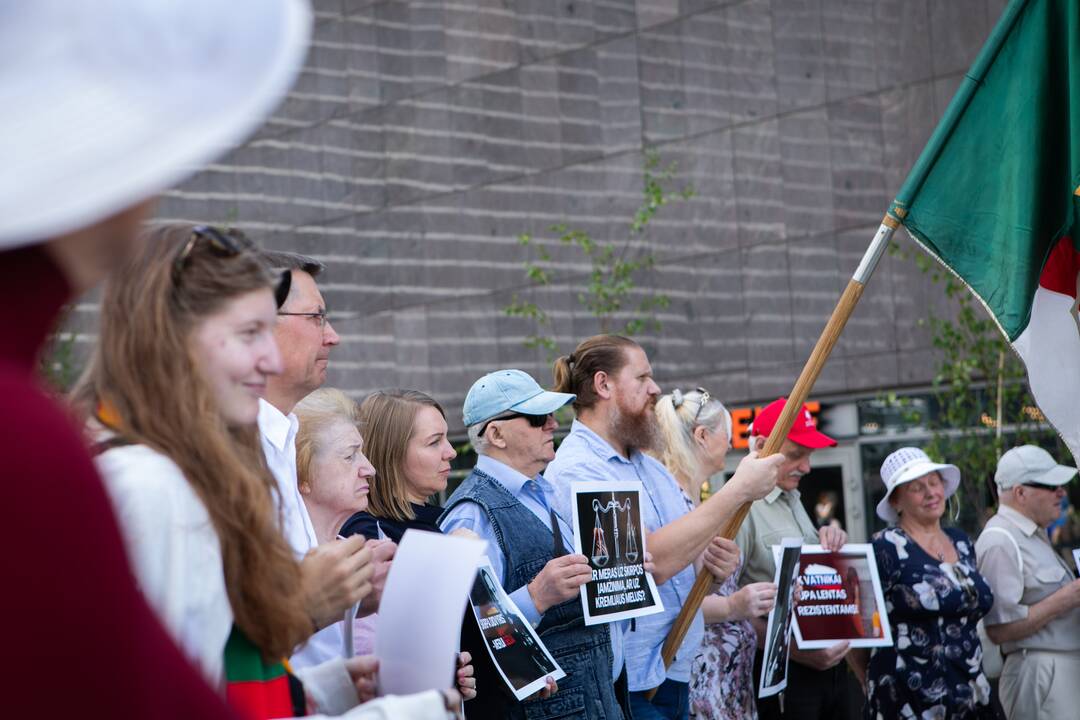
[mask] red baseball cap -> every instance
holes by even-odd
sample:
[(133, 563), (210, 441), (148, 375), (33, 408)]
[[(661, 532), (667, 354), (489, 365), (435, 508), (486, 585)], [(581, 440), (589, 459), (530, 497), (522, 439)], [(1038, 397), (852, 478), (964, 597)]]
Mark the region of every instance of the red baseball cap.
[[(838, 442), (817, 430), (812, 416), (807, 406), (803, 404), (801, 410), (796, 416), (787, 437), (791, 441), (808, 448), (817, 449), (836, 446)], [(779, 418), (786, 402), (786, 398), (781, 397), (762, 409), (754, 419), (751, 428), (751, 436), (767, 437), (771, 433)]]

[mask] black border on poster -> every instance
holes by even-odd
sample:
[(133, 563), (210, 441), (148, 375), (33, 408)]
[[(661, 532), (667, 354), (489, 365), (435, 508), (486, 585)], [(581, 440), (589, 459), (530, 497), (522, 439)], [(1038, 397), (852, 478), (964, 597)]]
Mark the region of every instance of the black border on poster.
[[(639, 589), (646, 591), (647, 604), (633, 603), (638, 606), (627, 610), (598, 613), (591, 612), (589, 597), (596, 594), (597, 583), (619, 578), (600, 578), (588, 581), (580, 590), (585, 625), (593, 625), (640, 617), (662, 612), (664, 608), (652, 574), (644, 571), (645, 537), (644, 523), (640, 512), (642, 498), (645, 492), (641, 481), (576, 481), (571, 483), (571, 502), (575, 552), (586, 556), (595, 576), (603, 571), (618, 567), (641, 566), (640, 576), (645, 578), (645, 585)], [(618, 561), (611, 565), (605, 562), (602, 566), (594, 561), (591, 545), (594, 537), (594, 518), (589, 518), (586, 524), (586, 533), (582, 533), (582, 519), (579, 512), (579, 494), (602, 495), (614, 497), (614, 493), (633, 496), (637, 506), (635, 532), (639, 556), (631, 563)], [(583, 539), (589, 538), (590, 548), (583, 548)]]

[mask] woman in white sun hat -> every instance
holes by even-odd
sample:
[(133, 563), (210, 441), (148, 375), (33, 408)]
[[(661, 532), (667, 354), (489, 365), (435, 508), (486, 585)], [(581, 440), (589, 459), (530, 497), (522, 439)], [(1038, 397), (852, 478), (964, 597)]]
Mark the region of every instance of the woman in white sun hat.
[(866, 718), (1000, 718), (988, 681), (981, 668), (982, 650), (975, 626), (994, 602), (992, 592), (977, 570), (973, 544), (960, 529), (941, 527), (947, 501), (959, 487), (960, 473), (957, 466), (933, 462), (921, 449), (906, 446), (890, 454), (882, 464), (881, 475), (886, 491), (876, 513), (891, 526), (873, 536), (873, 544), (883, 587), (886, 609), (896, 639), (894, 647), (873, 649), (868, 665), (865, 651), (852, 653), (857, 668), (865, 673), (868, 702)]
[(305, 0), (15, 0), (0, 3), (0, 289), (0, 458), (0, 488), (8, 513), (3, 536), (9, 549), (0, 565), (4, 579), (5, 644), (11, 658), (5, 671), (5, 717), (232, 718), (222, 699), (196, 674), (164, 632), (135, 586), (110, 504), (76, 427), (37, 380), (38, 358), (65, 305), (96, 285), (133, 250), (140, 223), (152, 212), (153, 198), (248, 137), (281, 101), (302, 66), (310, 34), (311, 12)]

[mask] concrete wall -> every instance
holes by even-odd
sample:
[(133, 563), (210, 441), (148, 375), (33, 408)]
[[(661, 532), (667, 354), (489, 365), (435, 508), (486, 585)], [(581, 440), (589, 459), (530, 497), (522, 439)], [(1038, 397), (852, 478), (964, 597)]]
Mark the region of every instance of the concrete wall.
[[(480, 373), (515, 365), (551, 381), (543, 351), (527, 351), (521, 342), (536, 327), (502, 312), (516, 290), (548, 307), (564, 353), (598, 326), (574, 299), (583, 268), (579, 255), (549, 240), (556, 283), (538, 292), (525, 286), (519, 232), (545, 236), (545, 227), (559, 221), (655, 254), (659, 263), (639, 285), (671, 296), (661, 332), (642, 336), (662, 386), (702, 384), (728, 402), (767, 400), (788, 390), (877, 224), (1004, 5), (1003, 0), (637, 0), (455, 0), (444, 2), (317, 0), (315, 39), (305, 72), (286, 102), (256, 138), (163, 199), (161, 218), (235, 223), (271, 246), (314, 254), (331, 265), (322, 285), (331, 309), (352, 315), (335, 324), (344, 341), (333, 358), (329, 382), (357, 396), (386, 385), (422, 388), (446, 403), (456, 425), (465, 390)], [(886, 257), (816, 389), (818, 396), (929, 382), (932, 372), (928, 333), (916, 323), (941, 293), (909, 263)], [(629, 238), (628, 223), (641, 198), (643, 150), (650, 148), (679, 164), (678, 179), (697, 188), (694, 200), (663, 210), (645, 241)]]

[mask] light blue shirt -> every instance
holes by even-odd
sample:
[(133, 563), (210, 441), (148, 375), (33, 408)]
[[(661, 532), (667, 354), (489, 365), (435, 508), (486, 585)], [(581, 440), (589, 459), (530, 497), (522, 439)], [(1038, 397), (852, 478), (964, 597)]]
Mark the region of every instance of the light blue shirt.
[[(551, 490), (542, 475), (530, 479), (507, 465), (485, 455), (478, 455), (476, 469), (492, 477), (541, 521), (551, 531), (550, 513), (545, 499), (551, 496)], [(461, 502), (454, 506), (440, 522), (440, 527), (447, 534), (459, 528), (469, 529), (488, 542), (487, 556), (497, 576), (503, 577), (505, 563), (489, 519), (481, 507), (475, 502)], [(541, 614), (537, 609), (526, 586), (512, 590), (508, 589), (509, 595), (525, 617), (535, 627), (541, 621)], [(561, 513), (558, 519), (566, 552), (572, 553), (573, 549), (565, 544), (572, 541), (572, 528)]]
[[(571, 483), (575, 481), (640, 481), (646, 490), (642, 502), (642, 519), (647, 535), (689, 512), (684, 494), (676, 481), (661, 463), (637, 450), (625, 458), (601, 437), (576, 419), (557, 452), (556, 457), (545, 471), (545, 476), (553, 488), (552, 505), (561, 516), (572, 518)], [(703, 640), (704, 626), (702, 611), (698, 610), (672, 664), (665, 673), (661, 651), (663, 643), (694, 583), (696, 574), (692, 563), (658, 588), (665, 610), (661, 613), (637, 618), (634, 631), (630, 631), (630, 621), (611, 622), (613, 651), (616, 645), (616, 635), (621, 635), (614, 672), (618, 676), (623, 657), (630, 658), (627, 667), (629, 690), (637, 692), (657, 687), (667, 678), (682, 682), (689, 682), (691, 662)]]

